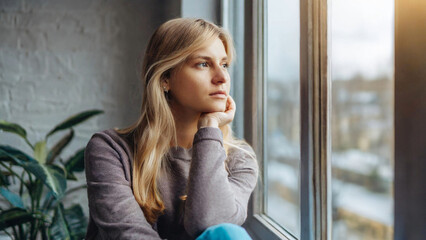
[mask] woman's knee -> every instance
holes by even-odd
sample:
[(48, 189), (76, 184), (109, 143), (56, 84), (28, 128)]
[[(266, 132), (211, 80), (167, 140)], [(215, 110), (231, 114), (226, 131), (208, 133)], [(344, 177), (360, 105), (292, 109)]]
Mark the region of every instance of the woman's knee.
[(224, 224), (220, 224), (212, 226), (206, 229), (197, 239), (198, 240), (247, 240), (251, 240), (250, 236), (248, 234), (245, 229), (240, 226), (234, 224), (228, 223), (222, 223)]

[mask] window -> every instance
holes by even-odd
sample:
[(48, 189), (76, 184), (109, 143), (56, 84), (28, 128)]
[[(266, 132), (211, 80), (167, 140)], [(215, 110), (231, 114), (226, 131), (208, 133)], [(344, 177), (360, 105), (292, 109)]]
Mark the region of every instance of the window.
[(393, 89), (394, 81), (393, 77), (394, 67), (393, 61), (394, 9), (393, 2), (384, 0), (370, 1), (365, 0), (353, 2), (341, 0), (332, 0), (329, 15), (331, 22), (329, 26), (331, 33), (331, 52), (330, 56), (331, 74), (331, 132), (332, 166), (332, 238), (337, 240), (342, 239), (393, 239), (393, 142), (394, 138), (393, 127)]
[(299, 64), (300, 35), (299, 20), (299, 1), (268, 0), (265, 4), (266, 17), (264, 47), (265, 61), (264, 65), (265, 73), (263, 84), (265, 89), (263, 98), (264, 118), (263, 132), (264, 136), (264, 176), (265, 188), (264, 193), (265, 215), (288, 231), (288, 233), (298, 238), (300, 237), (300, 120), (300, 80), (299, 75), (300, 71)]
[[(426, 179), (422, 173), (426, 168), (422, 162), (426, 154), (424, 136), (426, 129), (419, 121), (426, 122), (426, 110), (420, 110), (418, 104), (426, 109), (426, 101), (419, 103), (409, 94), (416, 93), (417, 98), (424, 98), (417, 89), (420, 85), (424, 90), (426, 82), (419, 82), (426, 77), (426, 71), (420, 69), (419, 62), (426, 62), (426, 50), (420, 40), (426, 42), (426, 35), (418, 32), (426, 32), (424, 24), (418, 24), (425, 19), (426, 4), (411, 4), (398, 0), (400, 18), (395, 17), (399, 12), (392, 1), (360, 1), (350, 2), (339, 0), (293, 1), (258, 0), (245, 2), (244, 95), (244, 136), (254, 147), (261, 165), (262, 176), (251, 202), (252, 207), (245, 227), (255, 239), (417, 239), (425, 234), (426, 211), (418, 197), (426, 201), (425, 189), (418, 184)], [(401, 23), (399, 36), (394, 25), (394, 18)], [(395, 64), (394, 59), (394, 34), (402, 39), (399, 44), (395, 41)], [(411, 132), (406, 123), (415, 124), (416, 130)], [(398, 62), (398, 49), (406, 62)], [(410, 121), (403, 117), (404, 113), (415, 117)], [(417, 52), (415, 60), (407, 57)], [(417, 139), (420, 143), (409, 141), (410, 137)], [(407, 69), (415, 71), (410, 75), (406, 73)], [(403, 92), (393, 88), (399, 85)], [(239, 8), (229, 11), (241, 12)], [(412, 64), (415, 68), (408, 67), (407, 63)]]

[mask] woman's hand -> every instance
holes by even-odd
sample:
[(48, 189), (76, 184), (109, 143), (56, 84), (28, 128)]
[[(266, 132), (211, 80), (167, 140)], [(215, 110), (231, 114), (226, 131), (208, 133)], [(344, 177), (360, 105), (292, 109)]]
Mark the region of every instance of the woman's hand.
[(231, 96), (229, 94), (227, 99), (226, 106), (226, 110), (223, 112), (219, 112), (203, 113), (200, 118), (198, 122), (198, 129), (205, 127), (221, 127), (229, 123), (233, 120), (235, 113), (236, 108), (235, 103)]

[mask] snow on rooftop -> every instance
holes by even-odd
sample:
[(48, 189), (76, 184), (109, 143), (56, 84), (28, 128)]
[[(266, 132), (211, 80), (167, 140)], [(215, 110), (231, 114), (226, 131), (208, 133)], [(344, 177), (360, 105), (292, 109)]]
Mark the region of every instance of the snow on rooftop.
[(347, 183), (334, 179), (333, 178), (332, 184), (334, 200), (336, 207), (344, 209), (347, 211), (357, 214), (363, 217), (371, 219), (382, 223), (391, 226), (393, 225), (393, 201), (392, 196), (389, 195), (372, 192), (361, 186), (353, 184)]
[[(393, 225), (393, 200), (391, 195), (382, 194), (373, 192), (362, 186), (350, 183), (343, 182), (334, 178), (332, 182), (334, 202), (337, 205), (335, 207), (341, 208), (358, 215), (389, 225)], [(291, 166), (277, 162), (268, 162), (268, 182), (277, 182), (291, 189), (298, 190), (299, 184), (299, 172)], [(286, 204), (291, 204), (283, 199), (278, 201), (279, 196), (272, 196), (271, 194), (267, 196), (272, 200), (268, 200), (268, 209), (275, 209), (272, 215), (276, 217), (278, 222), (284, 221), (287, 216), (282, 214), (283, 208), (287, 209), (287, 206), (282, 206), (277, 202), (286, 202)], [(294, 213), (289, 215), (294, 217)]]
[(343, 152), (332, 152), (332, 163), (333, 167), (335, 167), (346, 170), (351, 171), (365, 175), (370, 175), (376, 168), (381, 178), (391, 181), (393, 176), (392, 172), (392, 168), (385, 159), (373, 153), (365, 152), (355, 149), (351, 149)]

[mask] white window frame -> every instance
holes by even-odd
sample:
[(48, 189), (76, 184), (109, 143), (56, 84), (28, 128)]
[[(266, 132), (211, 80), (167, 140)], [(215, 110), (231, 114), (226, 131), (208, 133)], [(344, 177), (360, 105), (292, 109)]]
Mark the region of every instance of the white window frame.
[[(328, 118), (329, 104), (329, 95), (327, 91), (330, 84), (327, 74), (328, 70), (327, 57), (327, 15), (326, 0), (312, 1), (300, 2), (300, 50), (301, 128), (301, 187), (301, 200), (300, 204), (301, 212), (301, 239), (330, 239), (331, 216), (329, 179), (331, 175), (328, 167), (330, 148), (328, 133), (329, 122)], [(246, 62), (245, 93), (246, 104), (252, 107), (245, 107), (245, 127), (244, 135), (246, 140), (250, 142), (255, 149), (262, 172), (266, 170), (263, 166), (264, 160), (264, 138), (261, 126), (265, 124), (264, 113), (264, 99), (265, 91), (264, 87), (266, 59), (264, 59), (265, 39), (265, 0), (246, 2), (245, 12), (246, 16), (246, 44), (244, 58)], [(264, 214), (265, 200), (264, 192), (267, 182), (262, 173), (262, 178), (253, 195), (249, 218), (245, 225), (249, 232), (257, 239), (297, 239)]]

